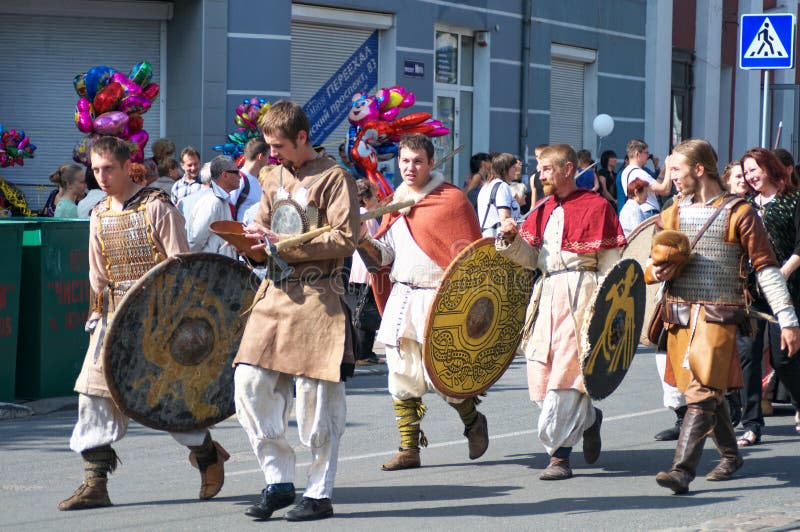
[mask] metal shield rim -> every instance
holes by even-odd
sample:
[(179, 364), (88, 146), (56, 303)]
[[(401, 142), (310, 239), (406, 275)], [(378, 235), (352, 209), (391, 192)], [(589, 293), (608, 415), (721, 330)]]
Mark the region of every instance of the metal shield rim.
[(135, 282), (127, 292), (114, 312), (114, 316), (106, 331), (100, 355), (103, 359), (103, 374), (112, 399), (117, 408), (125, 415), (143, 425), (157, 430), (183, 432), (207, 428), (223, 421), (235, 413), (235, 405), (228, 411), (220, 411), (219, 415), (201, 422), (181, 425), (178, 430), (173, 426), (151, 420), (126, 404), (122, 395), (111, 373), (110, 355), (105, 348), (106, 344), (117, 332), (120, 322), (116, 318), (125, 307), (129, 300), (133, 300), (141, 291), (143, 284), (150, 278), (187, 260), (208, 260), (226, 263), (232, 267), (241, 269), (249, 275), (253, 274), (247, 267), (229, 257), (213, 253), (180, 253), (163, 260), (152, 268)]
[[(580, 334), (582, 341), (582, 348), (580, 354), (580, 361), (581, 374), (586, 392), (592, 400), (601, 400), (607, 398), (616, 391), (629, 372), (630, 368), (626, 369), (622, 377), (613, 389), (602, 395), (593, 393), (587, 383), (584, 373), (583, 373), (590, 349), (586, 340), (592, 321), (591, 319), (585, 319), (582, 325)], [(636, 260), (629, 258), (622, 258), (612, 266), (612, 270), (623, 263), (633, 263), (638, 267), (643, 277), (643, 270), (640, 264)], [(601, 283), (598, 284), (593, 292), (590, 300), (593, 305), (604, 286), (608, 277), (606, 276)], [(642, 324), (636, 336), (637, 340), (641, 335), (641, 330), (644, 325), (642, 317)], [(637, 341), (633, 356), (637, 355), (639, 342)]]
[[(423, 364), (428, 375), (437, 390), (449, 397), (464, 399), (475, 397), (485, 392), (503, 376), (515, 359), (516, 355), (509, 356), (502, 369), (496, 376), (476, 391), (469, 393), (456, 392), (449, 390), (434, 372), (429, 354), (430, 346), (427, 336), (422, 348)], [(489, 245), (494, 246), (495, 239), (491, 237), (486, 237), (475, 241), (464, 248), (451, 262), (444, 273), (442, 279), (447, 279), (452, 271), (459, 267), (475, 249)], [(437, 288), (426, 318), (425, 325), (426, 333), (430, 330), (436, 309), (443, 293), (444, 281)], [(521, 327), (515, 342), (518, 346), (522, 336), (522, 329)]]

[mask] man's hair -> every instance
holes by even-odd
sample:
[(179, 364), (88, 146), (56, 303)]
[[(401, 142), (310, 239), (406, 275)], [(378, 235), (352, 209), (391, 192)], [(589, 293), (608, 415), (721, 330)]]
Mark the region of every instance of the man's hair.
[(491, 161), (491, 158), (488, 153), (480, 152), (473, 155), (470, 159), (470, 173), (474, 174), (478, 173), (481, 167), (482, 162), (487, 161)]
[(508, 184), (514, 197), (523, 197), (527, 194), (527, 190), (525, 184), (521, 182), (515, 182), (517, 181)]
[(264, 135), (280, 135), (290, 140), (296, 147), (297, 137), (301, 131), (305, 131), (309, 136), (307, 140), (310, 144), (310, 126), (308, 118), (300, 106), (288, 100), (280, 100), (271, 106), (259, 119), (258, 126)]
[(109, 155), (118, 161), (123, 166), (130, 158), (130, 148), (127, 142), (117, 137), (109, 136), (103, 136), (92, 144), (90, 148), (90, 154)]
[(423, 151), (425, 152), (429, 161), (433, 159), (435, 150), (432, 141), (425, 135), (419, 133), (415, 134), (404, 135), (398, 145), (398, 153), (405, 148), (416, 152)]
[(180, 156), (180, 161), (183, 162), (184, 157), (187, 156), (195, 157), (200, 160), (200, 156), (198, 151), (192, 146), (187, 146), (181, 151)]
[(179, 166), (178, 162), (174, 159), (170, 157), (161, 161), (158, 166), (158, 173), (161, 177), (165, 176), (169, 176), (169, 174), (172, 170), (176, 170)]
[(743, 168), (746, 159), (752, 158), (766, 175), (768, 180), (777, 188), (779, 194), (792, 191), (796, 188), (786, 174), (786, 170), (776, 155), (769, 150), (760, 147), (756, 147), (748, 150), (741, 158)]
[(211, 163), (207, 162), (202, 165), (200, 170), (198, 174), (199, 179), (202, 184), (206, 184), (210, 183), (212, 179), (211, 174)]
[(233, 168), (236, 168), (236, 165), (232, 158), (226, 155), (216, 155), (210, 162), (210, 173), (212, 181), (217, 181), (225, 171), (233, 171)]
[(245, 161), (253, 161), (257, 159), (259, 155), (264, 155), (266, 156), (269, 150), (269, 146), (263, 138), (255, 137), (248, 141), (244, 150)]
[(693, 167), (698, 164), (704, 167), (704, 172), (706, 176), (717, 181), (724, 190), (727, 186), (723, 183), (718, 170), (718, 161), (716, 152), (709, 142), (703, 139), (686, 139), (673, 148), (673, 152), (683, 155), (687, 160), (690, 167)]
[(577, 168), (577, 155), (574, 149), (570, 145), (564, 144), (553, 144), (555, 145), (550, 145), (543, 149), (540, 158), (543, 159), (549, 159), (552, 165), (562, 170), (563, 170), (568, 162), (573, 164), (573, 176), (575, 168)]
[(534, 155), (535, 155), (537, 151), (541, 153), (541, 152), (550, 145), (547, 144), (539, 144), (541, 145), (537, 145), (534, 149)]
[(629, 158), (637, 153), (643, 152), (644, 150), (648, 149), (648, 145), (643, 140), (637, 139), (632, 139), (627, 142), (626, 148), (626, 153)]
[(515, 166), (517, 161), (515, 156), (509, 153), (502, 153), (492, 158), (491, 163), (491, 177), (505, 180), (511, 167)]
[(153, 154), (153, 158), (157, 160), (161, 160), (167, 157), (171, 154), (175, 153), (176, 148), (173, 142), (168, 138), (158, 138), (153, 144), (151, 148)]

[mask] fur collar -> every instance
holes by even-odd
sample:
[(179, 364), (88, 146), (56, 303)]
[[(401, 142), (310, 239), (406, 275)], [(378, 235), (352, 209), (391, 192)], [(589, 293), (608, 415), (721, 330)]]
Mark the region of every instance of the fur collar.
[[(418, 192), (411, 189), (403, 182), (395, 191), (393, 197), (393, 202), (401, 202), (411, 200), (416, 204), (429, 194), (441, 186), (445, 181), (444, 176), (439, 172), (432, 172), (428, 183), (424, 186), (422, 190)], [(403, 215), (408, 215), (412, 207), (406, 207), (398, 211)]]

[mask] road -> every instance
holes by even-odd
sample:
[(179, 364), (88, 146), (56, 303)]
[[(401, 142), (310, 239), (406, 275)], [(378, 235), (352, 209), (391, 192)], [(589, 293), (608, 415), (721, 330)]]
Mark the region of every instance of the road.
[[(431, 445), (422, 451), (422, 469), (384, 473), (378, 466), (397, 449), (398, 439), (386, 386), (385, 365), (366, 368), (348, 382), (348, 426), (342, 442), (334, 501), (335, 518), (315, 523), (289, 523), (282, 520), (283, 509), (267, 522), (253, 522), (242, 513), (264, 486), (245, 434), (234, 418), (217, 425), (213, 435), (230, 451), (225, 488), (212, 502), (197, 501), (198, 473), (188, 465), (187, 452), (166, 434), (132, 424), (127, 437), (115, 446), (123, 462), (108, 484), (114, 507), (80, 512), (57, 512), (55, 503), (68, 496), (83, 478), (80, 458), (68, 450), (68, 439), (76, 416), (75, 401), (67, 401), (64, 410), (0, 422), (0, 529), (19, 531), (64, 530), (264, 530), (270, 528), (316, 530), (605, 530), (729, 530), (737, 526), (749, 530), (788, 530), (800, 528), (800, 436), (795, 434), (791, 409), (778, 409), (778, 416), (768, 418), (763, 443), (745, 451), (745, 465), (734, 480), (724, 483), (709, 483), (702, 478), (715, 464), (718, 456), (709, 440), (691, 494), (677, 497), (655, 484), (654, 474), (670, 465), (675, 442), (655, 442), (651, 435), (675, 421), (673, 414), (662, 407), (653, 354), (639, 352), (625, 381), (611, 397), (596, 404), (604, 410), (603, 453), (595, 466), (585, 465), (578, 447), (572, 458), (575, 478), (558, 482), (539, 481), (538, 473), (549, 461), (535, 433), (537, 410), (527, 397), (524, 361), (517, 359), (479, 407), (489, 418), (491, 442), (487, 455), (476, 461), (468, 461), (466, 442), (456, 413), (433, 394), (425, 397), (429, 410), (422, 424)], [(302, 488), (310, 454), (299, 445), (293, 423), (288, 437), (298, 451), (298, 488)]]

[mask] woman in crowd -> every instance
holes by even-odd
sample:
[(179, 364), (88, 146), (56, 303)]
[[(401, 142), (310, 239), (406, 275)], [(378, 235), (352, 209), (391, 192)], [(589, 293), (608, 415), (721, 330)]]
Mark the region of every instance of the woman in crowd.
[(478, 195), (477, 204), (477, 213), (483, 237), (494, 237), (502, 220), (510, 217), (518, 220), (520, 216), (520, 206), (513, 197), (508, 183), (514, 181), (519, 167), (515, 156), (509, 153), (502, 153), (492, 157), (489, 181), (483, 185)]
[(617, 173), (615, 170), (617, 163), (617, 154), (612, 150), (606, 150), (601, 154), (599, 167), (597, 173), (598, 180), (602, 189), (606, 189), (603, 195), (607, 199), (616, 207), (617, 203), (616, 181)]
[[(796, 190), (780, 160), (770, 151), (763, 148), (751, 148), (741, 158), (745, 179), (755, 192), (750, 201), (762, 217), (796, 309), (800, 300), (800, 280), (797, 269), (800, 264), (800, 191)], [(791, 357), (781, 346), (779, 326), (766, 320), (757, 320), (756, 334), (750, 356), (742, 356), (742, 367), (744, 383), (742, 424), (746, 432), (737, 440), (740, 447), (759, 444), (764, 423), (761, 405), (762, 385), (762, 373), (761, 356), (764, 351), (765, 332), (767, 337), (769, 359), (777, 377), (787, 388), (796, 409), (800, 398), (800, 357)]]
[[(61, 166), (54, 175), (57, 174), (63, 191), (60, 199), (54, 209), (53, 217), (58, 218), (78, 218), (77, 204), (83, 197), (86, 191), (85, 168), (73, 163), (69, 163)], [(55, 182), (53, 175), (50, 178), (51, 182)]]

